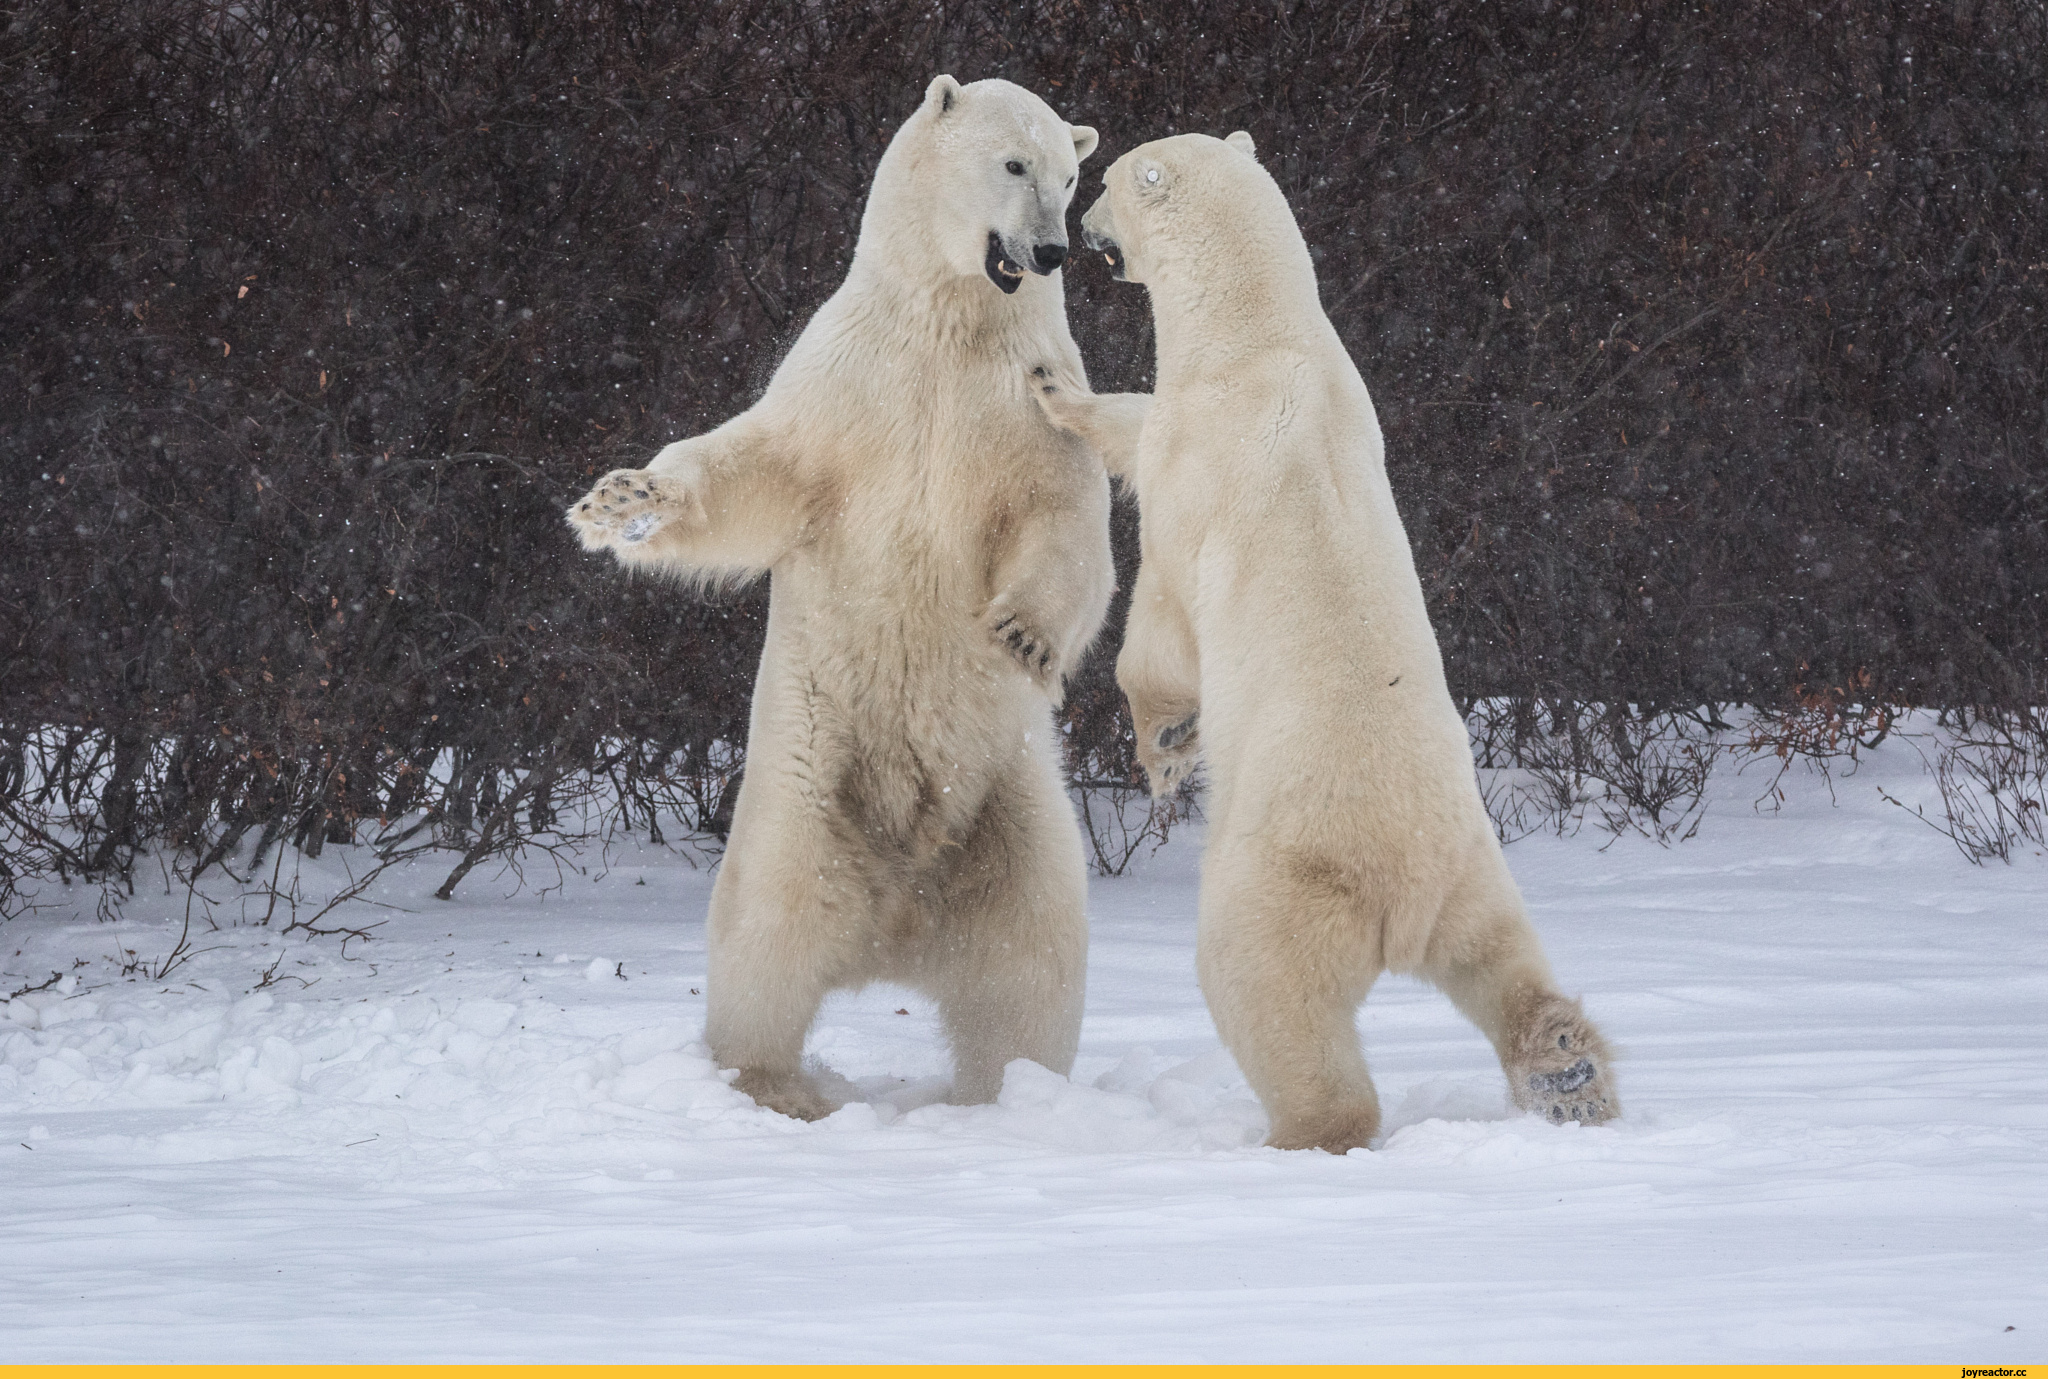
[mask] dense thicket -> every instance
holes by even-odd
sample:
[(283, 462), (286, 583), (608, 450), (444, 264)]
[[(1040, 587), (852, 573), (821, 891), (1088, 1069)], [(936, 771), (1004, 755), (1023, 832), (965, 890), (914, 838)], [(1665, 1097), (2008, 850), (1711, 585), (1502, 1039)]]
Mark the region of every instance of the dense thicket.
[[(1459, 693), (1662, 706), (1779, 701), (1825, 683), (1871, 698), (1971, 706), (2042, 703), (2048, 634), (2048, 17), (2032, 0), (1943, 3), (1374, 4), (707, 0), (700, 3), (28, 2), (8, 10), (0, 43), (0, 475), (11, 504), (0, 561), (0, 801), (26, 788), (22, 734), (55, 725), (80, 755), (86, 837), (64, 864), (104, 864), (148, 830), (190, 840), (257, 824), (310, 844), (422, 802), (431, 763), (456, 763), (435, 801), (456, 827), (546, 804), (552, 784), (629, 744), (650, 763), (741, 736), (764, 596), (707, 606), (574, 550), (557, 514), (593, 475), (740, 410), (845, 267), (871, 166), (934, 72), (1016, 79), (1105, 135), (1099, 162), (1165, 133), (1249, 128), (1301, 217), (1333, 316), (1379, 401), (1393, 478)], [(1146, 387), (1151, 354), (1144, 297), (1082, 263), (1068, 275), (1072, 320), (1098, 388)], [(1099, 654), (1068, 705), (1084, 773), (1126, 770), (1119, 702)]]

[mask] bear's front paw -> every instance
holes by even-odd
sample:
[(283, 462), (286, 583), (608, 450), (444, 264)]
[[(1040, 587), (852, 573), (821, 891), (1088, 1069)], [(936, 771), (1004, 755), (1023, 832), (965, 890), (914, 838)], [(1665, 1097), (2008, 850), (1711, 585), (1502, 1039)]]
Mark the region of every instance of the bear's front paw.
[(679, 476), (642, 469), (612, 471), (599, 482), (565, 514), (586, 550), (641, 546), (666, 526), (700, 529), (705, 523), (703, 506), (690, 484)]
[(1093, 395), (1079, 379), (1066, 377), (1047, 366), (1040, 366), (1031, 370), (1027, 378), (1027, 388), (1051, 423), (1060, 429), (1079, 432), (1083, 413)]
[(980, 622), (990, 639), (1045, 691), (1057, 698), (1066, 672), (1057, 645), (1031, 618), (1004, 598), (997, 598), (981, 616)]
[(1192, 773), (1200, 757), (1199, 711), (1191, 711), (1181, 716), (1151, 719), (1139, 735), (1138, 756), (1147, 773), (1154, 798), (1163, 798), (1173, 793)]
[(1517, 1106), (1555, 1123), (1601, 1124), (1618, 1116), (1621, 1109), (1612, 1074), (1612, 1055), (1603, 1038), (1575, 1002), (1558, 995), (1541, 1000), (1514, 1038), (1513, 1054), (1507, 1069), (1511, 1096)]

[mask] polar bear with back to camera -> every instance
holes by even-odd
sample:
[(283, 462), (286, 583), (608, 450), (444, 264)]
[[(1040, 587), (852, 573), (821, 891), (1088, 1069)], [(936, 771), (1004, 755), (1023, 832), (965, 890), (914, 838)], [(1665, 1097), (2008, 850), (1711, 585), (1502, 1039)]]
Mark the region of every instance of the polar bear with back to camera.
[(938, 77), (880, 159), (846, 281), (811, 320), (754, 407), (712, 431), (665, 447), (645, 469), (611, 472), (567, 513), (583, 544), (633, 566), (709, 583), (771, 573), (767, 639), (752, 704), (747, 769), (710, 908), (707, 1040), (715, 1057), (760, 1104), (809, 1120), (834, 1109), (802, 1067), (805, 1036), (827, 991), (888, 979), (934, 996), (954, 1054), (956, 1100), (992, 1101), (1009, 1060), (1025, 1057), (1064, 1074), (1076, 1053), (1086, 972), (1085, 874), (1078, 831), (1060, 779), (1051, 704), (1101, 622), (1112, 590), (1107, 479), (1097, 458), (1035, 406), (1027, 369), (1080, 376), (1064, 308), (1065, 213), (1095, 136), (1012, 83)]
[(1036, 379), (1047, 415), (1081, 435), (1137, 490), (1142, 560), (1117, 671), (1156, 792), (1171, 789), (1200, 757), (1211, 779), (1198, 937), (1199, 979), (1222, 1036), (1269, 1112), (1272, 1146), (1346, 1152), (1378, 1134), (1380, 1110), (1355, 1029), (1355, 1011), (1382, 970), (1416, 974), (1440, 987), (1495, 1045), (1515, 1104), (1556, 1121), (1601, 1122), (1619, 1114), (1608, 1046), (1577, 1004), (1559, 992), (1478, 794), (1464, 725), (1451, 700), (1407, 540), (1385, 473), (1380, 426), (1363, 380), (1321, 308), (1309, 252), (1283, 196), (1242, 131), (1224, 140), (1189, 134), (1142, 145), (1111, 165), (1082, 229), (1116, 274), (1150, 290), (1159, 363), (1154, 395), (1091, 395), (1076, 378)]

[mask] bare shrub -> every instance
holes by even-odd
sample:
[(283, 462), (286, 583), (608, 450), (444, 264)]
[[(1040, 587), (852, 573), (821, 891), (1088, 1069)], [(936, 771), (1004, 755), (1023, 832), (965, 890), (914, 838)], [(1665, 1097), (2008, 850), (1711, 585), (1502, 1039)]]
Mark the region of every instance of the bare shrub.
[(1693, 837), (1704, 814), (1706, 787), (1722, 747), (1708, 723), (1714, 715), (1639, 712), (1627, 706), (1490, 699), (1473, 704), (1466, 713), (1481, 793), (1498, 836), (1504, 844), (1538, 831), (1573, 834), (1591, 817), (1610, 835), (1634, 832), (1666, 845)]
[(686, 833), (723, 842), (729, 832), (745, 765), (745, 750), (736, 743), (721, 740), (695, 743), (679, 751), (655, 744), (618, 743), (600, 768), (607, 779), (616, 812), (615, 828), (622, 833), (641, 827), (656, 846), (667, 841), (660, 824), (664, 814)]
[[(1859, 667), (1837, 685), (1810, 684), (1803, 678), (1794, 683), (1788, 704), (1758, 706), (1751, 715), (1744, 751), (1751, 760), (1770, 758), (1777, 767), (1757, 802), (1760, 807), (1768, 803), (1774, 809), (1783, 802), (1782, 780), (1794, 765), (1803, 763), (1822, 778), (1834, 798), (1834, 770), (1845, 761), (1853, 771), (1863, 752), (1876, 749), (1890, 735), (1905, 706), (1888, 700), (1877, 693), (1871, 673)], [(1803, 677), (1809, 668), (1803, 661), (1799, 669)]]
[(1616, 836), (1631, 831), (1663, 844), (1691, 839), (1696, 833), (1705, 814), (1705, 792), (1717, 755), (1724, 749), (1685, 717), (1670, 714), (1644, 718), (1624, 716), (1608, 734), (1609, 750), (1599, 774), (1607, 789), (1595, 802), (1603, 828)]
[[(1941, 734), (1931, 767), (1944, 811), (1941, 820), (1929, 818), (1921, 808), (1907, 810), (1948, 838), (1975, 864), (1994, 859), (2010, 863), (2014, 850), (2027, 844), (2048, 848), (2048, 707), (1954, 714), (1954, 725)], [(1884, 798), (1901, 808), (1909, 808), (1887, 793)]]
[[(1141, 853), (1149, 856), (1168, 841), (1175, 824), (1198, 814), (1199, 779), (1188, 780), (1167, 800), (1153, 799), (1136, 753), (1136, 739), (1127, 704), (1112, 675), (1115, 643), (1106, 636), (1091, 652), (1068, 689), (1064, 710), (1064, 753), (1069, 786), (1090, 851), (1091, 864), (1099, 875), (1121, 876)], [(1129, 574), (1136, 563), (1135, 514), (1128, 504), (1119, 504), (1113, 532), (1122, 585), (1110, 613), (1113, 634), (1120, 632), (1128, 604)]]
[(1198, 813), (1193, 790), (1186, 786), (1164, 799), (1155, 799), (1145, 786), (1118, 781), (1088, 780), (1074, 782), (1069, 789), (1078, 806), (1083, 831), (1089, 842), (1092, 865), (1099, 875), (1120, 877), (1140, 854), (1150, 855), (1168, 842), (1173, 826)]
[[(600, 742), (594, 761), (479, 759), (448, 751), (415, 757), (392, 751), (368, 753), (346, 770), (330, 758), (310, 764), (224, 734), (197, 744), (174, 738), (128, 754), (107, 733), (43, 728), (0, 733), (0, 919), (24, 912), (48, 882), (93, 887), (100, 917), (113, 918), (136, 889), (135, 865), (144, 852), (156, 856), (171, 887), (184, 890), (205, 923), (223, 903), (237, 903), (237, 920), (314, 933), (361, 934), (351, 928), (322, 929), (331, 911), (361, 897), (392, 868), (442, 854), (451, 868), (434, 894), (444, 900), (480, 865), (500, 865), (520, 887), (556, 888), (593, 848), (640, 829), (657, 845), (669, 842), (665, 827), (695, 852), (714, 850), (728, 824), (744, 756), (731, 742), (711, 741), (673, 750), (648, 742)], [(307, 913), (313, 894), (300, 880), (302, 863), (319, 859), (334, 846), (349, 880)], [(550, 870), (547, 880), (528, 875), (537, 862)]]

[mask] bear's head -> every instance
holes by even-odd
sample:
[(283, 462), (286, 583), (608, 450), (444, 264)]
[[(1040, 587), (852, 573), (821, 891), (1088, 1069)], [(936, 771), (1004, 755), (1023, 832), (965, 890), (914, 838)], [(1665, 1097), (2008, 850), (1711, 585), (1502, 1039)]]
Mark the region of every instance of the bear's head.
[(930, 220), (936, 250), (949, 268), (964, 276), (984, 275), (1004, 293), (1015, 293), (1027, 271), (1047, 276), (1061, 268), (1069, 248), (1064, 219), (1075, 190), (1079, 165), (1098, 145), (1094, 128), (1068, 125), (1039, 97), (1007, 81), (991, 79), (963, 85), (943, 74), (930, 82), (923, 105), (902, 133), (916, 134), (912, 184)]
[(1206, 266), (1244, 262), (1247, 255), (1307, 258), (1292, 216), (1277, 185), (1258, 162), (1251, 135), (1241, 130), (1221, 139), (1199, 134), (1180, 135), (1143, 144), (1120, 157), (1104, 174), (1104, 191), (1082, 218), (1083, 239), (1090, 249), (1103, 255), (1114, 277), (1137, 283), (1156, 282), (1162, 269), (1198, 273)]

